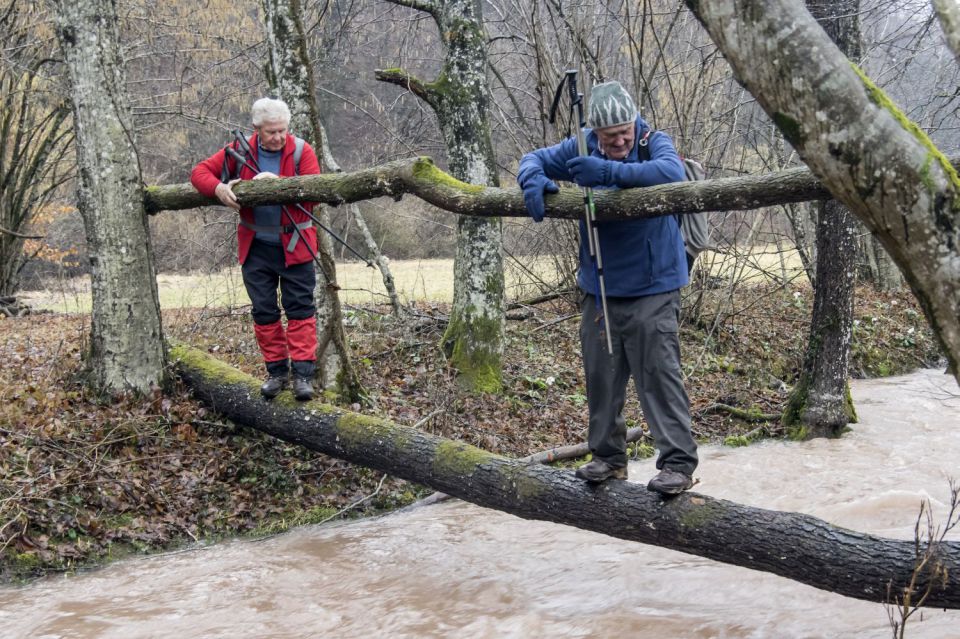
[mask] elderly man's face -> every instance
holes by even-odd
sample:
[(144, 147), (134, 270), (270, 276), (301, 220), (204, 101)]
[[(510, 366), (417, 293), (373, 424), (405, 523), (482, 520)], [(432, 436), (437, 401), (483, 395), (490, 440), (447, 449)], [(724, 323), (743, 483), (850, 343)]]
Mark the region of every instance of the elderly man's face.
[(627, 157), (634, 144), (635, 132), (635, 124), (633, 122), (622, 125), (595, 129), (602, 152), (609, 158), (615, 160), (621, 160)]
[(267, 122), (254, 127), (258, 135), (260, 146), (266, 150), (275, 152), (283, 149), (286, 139), (288, 123), (281, 121)]

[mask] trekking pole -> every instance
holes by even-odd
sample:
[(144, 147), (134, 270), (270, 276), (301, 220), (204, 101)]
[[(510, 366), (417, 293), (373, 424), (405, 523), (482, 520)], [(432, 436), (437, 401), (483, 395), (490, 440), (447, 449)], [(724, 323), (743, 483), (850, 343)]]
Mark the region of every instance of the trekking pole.
[[(365, 262), (367, 266), (373, 268), (374, 264), (369, 258), (362, 255), (332, 230), (325, 225), (299, 202), (295, 202), (294, 205), (318, 226), (358, 258)], [(252, 150), (248, 142), (239, 129), (235, 129), (233, 133), (236, 139), (242, 148), (247, 159), (241, 158), (237, 152), (228, 146), (228, 153), (238, 161), (244, 164), (258, 175), (261, 171), (257, 162), (253, 157)], [(295, 228), (297, 224), (293, 224)]]
[[(595, 265), (599, 291), (599, 307), (602, 313), (608, 352), (612, 356), (613, 351), (607, 304), (605, 282), (598, 230), (596, 223), (595, 208), (593, 197), (593, 189), (589, 187), (582, 187), (584, 206), (584, 219), (587, 233), (589, 254)], [(589, 155), (586, 140), (583, 129), (586, 125), (583, 104), (583, 94), (578, 92), (576, 82), (577, 70), (568, 70), (564, 79), (557, 89), (551, 109), (550, 122), (554, 122), (556, 110), (565, 84), (568, 88), (571, 105), (571, 111), (576, 110), (578, 122), (576, 134), (578, 153), (581, 157)]]

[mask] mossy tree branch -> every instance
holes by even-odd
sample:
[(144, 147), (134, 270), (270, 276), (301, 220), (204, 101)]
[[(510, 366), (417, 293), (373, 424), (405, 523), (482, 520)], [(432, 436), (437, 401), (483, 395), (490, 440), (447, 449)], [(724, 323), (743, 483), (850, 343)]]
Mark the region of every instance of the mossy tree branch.
[[(283, 440), (413, 481), (471, 502), (526, 518), (560, 523), (624, 539), (651, 544), (775, 574), (842, 595), (877, 602), (886, 601), (888, 583), (895, 591), (911, 581), (916, 556), (913, 541), (886, 539), (840, 528), (808, 515), (760, 509), (688, 492), (666, 502), (640, 484), (612, 480), (596, 487), (574, 478), (574, 473), (495, 455), (464, 443), (435, 437), (422, 431), (315, 402), (297, 403), (287, 391), (270, 403), (259, 398), (259, 382), (198, 350), (177, 344), (169, 352), (178, 374), (199, 399), (235, 423), (254, 428)], [(947, 576), (943, 583), (934, 582), (926, 606), (960, 609), (960, 543), (945, 542), (936, 558)], [(915, 587), (921, 593), (929, 583), (924, 573)]]
[[(336, 205), (387, 196), (399, 199), (405, 194), (411, 194), (450, 212), (468, 215), (526, 217), (521, 190), (514, 188), (485, 187), (463, 183), (436, 167), (430, 158), (421, 157), (393, 162), (353, 172), (271, 180), (246, 181), (236, 185), (234, 191), (242, 205), (312, 201)], [(597, 214), (599, 219), (624, 219), (660, 216), (682, 212), (746, 210), (787, 203), (827, 199), (831, 197), (809, 170), (801, 167), (763, 175), (661, 185), (647, 188), (596, 192)], [(145, 206), (152, 215), (165, 210), (177, 210), (220, 204), (216, 199), (201, 195), (188, 183), (147, 187), (144, 192)], [(558, 195), (546, 195), (546, 216), (556, 218), (579, 219), (582, 215), (582, 194), (578, 188), (564, 188)]]
[(807, 165), (839, 201), (849, 208), (877, 237), (900, 268), (945, 351), (954, 377), (960, 380), (960, 175), (922, 130), (913, 122), (855, 65), (844, 56), (800, 2), (793, 0), (686, 0), (730, 65), (737, 80), (754, 96)]
[(438, 107), (438, 97), (435, 91), (427, 84), (415, 76), (400, 68), (394, 68), (390, 69), (379, 69), (375, 70), (375, 78), (380, 81), (397, 85), (408, 90), (418, 97), (426, 102), (435, 109)]

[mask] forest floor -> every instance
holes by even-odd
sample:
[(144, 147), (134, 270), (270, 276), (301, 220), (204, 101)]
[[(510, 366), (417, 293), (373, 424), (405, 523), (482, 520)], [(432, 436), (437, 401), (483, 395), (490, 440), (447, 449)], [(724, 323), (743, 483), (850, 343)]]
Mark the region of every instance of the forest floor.
[[(201, 405), (177, 382), (147, 398), (104, 401), (83, 387), (82, 354), (89, 345), (89, 315), (39, 313), (0, 320), (0, 569), (0, 581), (12, 581), (93, 566), (116, 558), (242, 535), (264, 536), (303, 524), (382, 513), (413, 502), (431, 492), (425, 488), (300, 448), (224, 421)], [(527, 316), (508, 321), (502, 394), (477, 396), (462, 392), (437, 347), (448, 309), (441, 304), (420, 304), (401, 320), (386, 313), (388, 309), (347, 307), (344, 321), (368, 399), (350, 408), (479, 446), (496, 453), (518, 457), (586, 439), (587, 410), (578, 343), (578, 317), (571, 299), (560, 299), (510, 312)], [(732, 303), (723, 292), (686, 290), (681, 335), (684, 370), (698, 440), (742, 446), (757, 438), (787, 436), (776, 419), (764, 419), (782, 411), (787, 392), (799, 369), (807, 339), (810, 289), (755, 286), (740, 290)], [(943, 362), (923, 315), (909, 292), (889, 294), (860, 287), (857, 293), (851, 370), (854, 378), (892, 375)], [(164, 310), (166, 337), (198, 346), (258, 378), (263, 370), (246, 307)], [(630, 427), (644, 424), (632, 389), (624, 414)], [(654, 454), (647, 436), (630, 450), (637, 457)], [(719, 405), (743, 409), (739, 418)]]

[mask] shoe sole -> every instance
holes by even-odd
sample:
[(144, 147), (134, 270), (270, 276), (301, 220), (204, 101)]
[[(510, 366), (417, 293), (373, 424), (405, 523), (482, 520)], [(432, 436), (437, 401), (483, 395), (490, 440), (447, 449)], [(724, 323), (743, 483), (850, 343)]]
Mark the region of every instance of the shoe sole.
[(658, 488), (651, 486), (648, 484), (647, 488), (649, 491), (656, 492), (662, 495), (674, 496), (692, 488), (693, 484), (685, 487), (677, 488), (672, 488), (668, 489), (664, 488)]
[(621, 469), (616, 469), (599, 477), (594, 476), (592, 477), (581, 474), (579, 470), (575, 472), (575, 476), (590, 483), (600, 483), (609, 479), (615, 479), (626, 480), (628, 477), (626, 468), (619, 468)]

